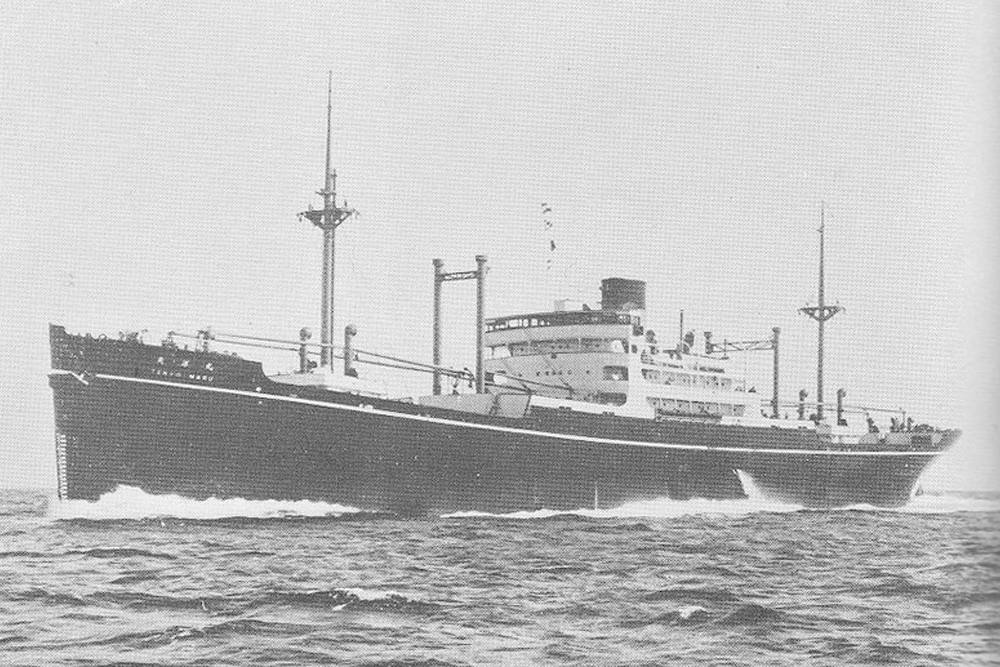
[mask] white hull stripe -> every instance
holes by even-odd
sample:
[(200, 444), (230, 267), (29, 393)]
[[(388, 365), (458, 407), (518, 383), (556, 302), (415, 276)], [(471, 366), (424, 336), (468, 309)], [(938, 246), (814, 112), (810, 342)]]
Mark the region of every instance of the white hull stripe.
[[(424, 415), (399, 413), (367, 406), (352, 406), (301, 398), (226, 388), (184, 384), (159, 380), (102, 374), (95, 374), (98, 378), (127, 382), (233, 395), (264, 400), (277, 401), (345, 411), (380, 415), (398, 419), (431, 423), (460, 428), (491, 431), (543, 438), (601, 444), (609, 444), (691, 451), (798, 455), (877, 457), (936, 457), (940, 452), (912, 451), (872, 451), (868, 452), (833, 450), (712, 446), (627, 440), (558, 433), (496, 425), (465, 422)], [(69, 371), (54, 371), (53, 374), (65, 374)]]

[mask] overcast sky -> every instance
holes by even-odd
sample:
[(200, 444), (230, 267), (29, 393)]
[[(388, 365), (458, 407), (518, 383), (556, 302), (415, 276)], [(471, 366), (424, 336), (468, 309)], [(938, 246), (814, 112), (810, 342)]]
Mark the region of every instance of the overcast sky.
[[(210, 324), (219, 330), (293, 338), (302, 325), (318, 326), (321, 235), (295, 213), (320, 204), (328, 69), (334, 74), (334, 155), (340, 195), (363, 214), (338, 231), (336, 330), (356, 322), (359, 347), (430, 360), (432, 257), (442, 257), (448, 270), (472, 269), (477, 252), (490, 256), (487, 316), (546, 309), (555, 296), (578, 296), (596, 304), (600, 278), (618, 276), (647, 280), (650, 319), (672, 334), (681, 308), (690, 327), (733, 339), (763, 337), (782, 326), (784, 398), (806, 386), (814, 396), (816, 325), (796, 311), (815, 297), (820, 201), (827, 204), (828, 297), (846, 307), (827, 327), (827, 395), (844, 386), (851, 402), (906, 408), (917, 420), (964, 429), (963, 441), (929, 473), (932, 488), (996, 488), (999, 477), (997, 285), (997, 12), (993, 3), (949, 2), (623, 2), (592, 9), (591, 3), (233, 3), (218, 9), (162, 3), (1, 3), (0, 8), (0, 340), (0, 484), (55, 488), (47, 325), (52, 320), (74, 331), (193, 330)], [(446, 363), (473, 366), (474, 285), (454, 282), (445, 289)], [(551, 205), (558, 249), (550, 270), (540, 203)], [(767, 353), (746, 361), (761, 386), (769, 385)]]

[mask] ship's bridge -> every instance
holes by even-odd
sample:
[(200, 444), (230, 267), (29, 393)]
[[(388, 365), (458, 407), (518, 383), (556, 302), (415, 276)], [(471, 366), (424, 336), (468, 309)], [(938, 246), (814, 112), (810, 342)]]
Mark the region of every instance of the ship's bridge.
[(487, 321), (484, 343), (489, 352), (485, 365), (487, 372), (511, 379), (510, 384), (520, 385), (536, 394), (619, 405), (625, 403), (628, 390), (628, 354), (631, 339), (641, 325), (641, 311), (623, 312), (607, 310), (585, 310), (563, 311), (557, 310), (495, 318)]
[(579, 311), (556, 311), (494, 318), (487, 321), (486, 326), (487, 332), (536, 327), (581, 325), (594, 324), (598, 325), (615, 324), (631, 324), (631, 318), (628, 313), (612, 312), (601, 310), (583, 310)]
[[(517, 315), (490, 319), (486, 321), (485, 346), (495, 348), (542, 340), (580, 339), (587, 338), (627, 339), (638, 320), (629, 313), (615, 312), (599, 310), (584, 310), (580, 311), (557, 311)], [(511, 355), (517, 354), (512, 348)]]

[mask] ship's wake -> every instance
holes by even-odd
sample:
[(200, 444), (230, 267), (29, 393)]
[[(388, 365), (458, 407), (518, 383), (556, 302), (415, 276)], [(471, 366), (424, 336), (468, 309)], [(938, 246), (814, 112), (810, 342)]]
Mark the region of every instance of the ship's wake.
[(592, 518), (628, 518), (653, 517), (670, 518), (697, 515), (724, 515), (737, 516), (765, 512), (779, 513), (794, 512), (804, 509), (801, 505), (789, 503), (769, 497), (756, 485), (751, 477), (742, 471), (736, 470), (746, 498), (710, 499), (699, 498), (676, 500), (667, 497), (629, 502), (615, 508), (582, 508), (574, 510), (558, 510), (544, 509), (497, 514), (473, 511), (447, 514), (445, 518), (494, 516), (515, 519), (527, 519), (546, 518), (563, 515), (574, 515)]
[(356, 508), (332, 503), (304, 500), (293, 501), (281, 500), (250, 500), (239, 498), (212, 498), (197, 500), (173, 494), (157, 495), (150, 494), (137, 487), (119, 486), (112, 492), (104, 494), (96, 501), (66, 500), (49, 503), (48, 517), (55, 520), (140, 520), (158, 518), (175, 518), (206, 521), (233, 518), (273, 519), (291, 517), (323, 518), (358, 513)]
[(913, 496), (903, 507), (890, 509), (880, 508), (865, 504), (852, 505), (841, 509), (845, 510), (873, 512), (895, 512), (913, 514), (949, 514), (962, 512), (971, 513), (981, 513), (1000, 512), (1000, 496), (996, 493), (950, 492), (931, 492)]
[(918, 495), (905, 505), (897, 508), (885, 508), (868, 505), (854, 505), (840, 508), (812, 509), (799, 505), (755, 499), (712, 500), (706, 499), (675, 500), (666, 498), (628, 503), (616, 508), (563, 510), (542, 509), (531, 511), (521, 511), (499, 514), (478, 511), (456, 512), (443, 515), (444, 518), (493, 517), (507, 519), (544, 519), (559, 516), (576, 516), (600, 519), (627, 518), (673, 518), (702, 515), (737, 516), (768, 513), (821, 512), (854, 512), (924, 514), (948, 514), (964, 512), (977, 513), (1000, 512), (1000, 499), (977, 497), (959, 493)]
[[(465, 511), (443, 514), (441, 518), (493, 517), (507, 519), (544, 519), (560, 516), (576, 516), (597, 519), (636, 518), (675, 518), (700, 515), (736, 516), (770, 513), (792, 513), (801, 511), (858, 512), (890, 512), (920, 514), (946, 514), (962, 512), (1000, 512), (1000, 498), (997, 494), (925, 493), (915, 496), (903, 507), (890, 509), (861, 505), (825, 510), (808, 510), (803, 506), (770, 498), (759, 490), (749, 476), (741, 473), (740, 478), (747, 497), (739, 499), (696, 499), (680, 500), (662, 498), (630, 502), (614, 508), (581, 508), (573, 510), (540, 509), (500, 513)], [(46, 513), (49, 520), (136, 521), (161, 518), (207, 521), (230, 519), (316, 519), (366, 515), (359, 509), (339, 504), (305, 500), (250, 500), (239, 498), (212, 498), (197, 500), (173, 494), (154, 495), (132, 486), (121, 486), (95, 501), (67, 500), (50, 502)]]
[(477, 511), (458, 512), (442, 515), (445, 518), (486, 517), (497, 517), (511, 519), (544, 519), (556, 516), (571, 515), (598, 519), (613, 518), (673, 518), (697, 515), (723, 515), (736, 516), (769, 512), (773, 513), (794, 512), (801, 510), (801, 506), (768, 501), (761, 501), (750, 499), (702, 499), (676, 500), (668, 498), (655, 499), (630, 502), (614, 508), (562, 510), (544, 509), (497, 514)]
[(736, 470), (746, 498), (737, 499), (696, 499), (679, 500), (664, 498), (631, 502), (614, 508), (563, 510), (544, 509), (497, 514), (477, 511), (459, 512), (442, 515), (446, 518), (481, 517), (495, 517), (509, 519), (543, 519), (558, 516), (578, 516), (592, 518), (671, 518), (701, 515), (739, 516), (762, 513), (789, 513), (802, 511), (825, 512), (888, 512), (922, 514), (947, 514), (961, 512), (1000, 512), (1000, 496), (996, 494), (974, 494), (958, 492), (944, 493), (925, 493), (913, 496), (906, 505), (896, 508), (887, 508), (861, 504), (821, 510), (807, 508), (802, 505), (783, 501), (770, 496), (760, 488), (749, 474), (741, 470)]

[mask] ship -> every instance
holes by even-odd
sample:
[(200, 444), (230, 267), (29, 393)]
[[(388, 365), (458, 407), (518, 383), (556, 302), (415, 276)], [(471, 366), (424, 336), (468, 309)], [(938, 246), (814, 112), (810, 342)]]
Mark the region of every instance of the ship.
[[(330, 102), (328, 98), (326, 169), (322, 208), (299, 214), (324, 232), (320, 342), (304, 327), (296, 340), (202, 331), (191, 334), (173, 332), (155, 345), (133, 331), (110, 337), (68, 332), (63, 325), (50, 325), (58, 494), (61, 499), (95, 500), (121, 486), (197, 499), (228, 498), (324, 501), (361, 510), (410, 516), (470, 511), (500, 513), (540, 509), (611, 508), (646, 499), (739, 499), (758, 492), (776, 500), (816, 508), (852, 506), (898, 507), (909, 501), (926, 466), (958, 439), (960, 431), (917, 424), (905, 414), (845, 404), (843, 388), (829, 405), (823, 398), (823, 324), (841, 309), (825, 303), (821, 208), (819, 304), (801, 310), (820, 324), (816, 400), (801, 391), (796, 402), (780, 401), (779, 370), (780, 328), (759, 339), (717, 342), (706, 331), (700, 339), (680, 325), (675, 336), (658, 334), (647, 321), (644, 281), (616, 276), (602, 280), (599, 306), (560, 300), (544, 311), (485, 318), (486, 256), (477, 256), (475, 270), (446, 273), (442, 260), (434, 259), (433, 360), (423, 363), (356, 348), (353, 324), (344, 329), (343, 346), (333, 343), (335, 230), (356, 212), (336, 202), (336, 174), (330, 167)], [(477, 282), (475, 371), (441, 365), (441, 289), (449, 281), (468, 279)], [(429, 373), (431, 393), (416, 396), (391, 392), (360, 369), (366, 363)], [(735, 354), (765, 349), (773, 353), (773, 392), (768, 400), (734, 367)], [(295, 371), (267, 374), (262, 362), (219, 349), (224, 344), (296, 350), (299, 360)]]

